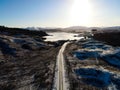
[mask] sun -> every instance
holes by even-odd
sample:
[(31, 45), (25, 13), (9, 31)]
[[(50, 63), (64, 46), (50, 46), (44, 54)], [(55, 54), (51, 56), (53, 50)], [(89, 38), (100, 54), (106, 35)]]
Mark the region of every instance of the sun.
[(90, 23), (88, 22), (90, 22), (92, 18), (91, 17), (92, 13), (91, 4), (89, 1), (91, 0), (74, 0), (72, 7), (70, 11), (70, 21), (75, 25), (86, 25)]

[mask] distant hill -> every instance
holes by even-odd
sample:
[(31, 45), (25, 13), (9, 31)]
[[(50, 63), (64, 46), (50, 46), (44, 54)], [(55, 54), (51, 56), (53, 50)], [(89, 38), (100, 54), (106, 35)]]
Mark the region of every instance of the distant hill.
[(78, 26), (73, 26), (65, 28), (61, 28), (47, 27), (44, 28), (40, 27), (30, 27), (24, 28), (30, 30), (35, 30), (40, 31), (38, 30), (44, 31), (48, 31), (46, 32), (53, 31), (54, 32), (55, 31), (59, 31), (72, 32), (78, 32), (91, 31), (93, 29), (98, 29), (96, 30), (103, 32), (104, 31), (108, 31), (115, 30), (113, 31), (118, 30), (120, 30), (120, 26), (106, 27), (92, 27)]
[(61, 28), (56, 28), (48, 27), (44, 28), (38, 27), (28, 27), (24, 29), (39, 31), (52, 32), (61, 31)]
[(90, 30), (90, 28), (82, 26), (73, 26), (71, 27), (64, 28), (60, 28), (48, 27), (44, 28), (38, 27), (28, 27), (24, 29), (32, 30), (36, 30), (49, 31), (69, 31), (67, 32), (72, 31), (78, 32), (77, 31), (79, 32), (80, 31)]
[(42, 31), (37, 31), (25, 29), (19, 28), (10, 28), (8, 27), (0, 26), (0, 34), (4, 34), (13, 35), (21, 34), (33, 36), (35, 35), (42, 36), (40, 37), (48, 35), (46, 32)]
[(32, 27), (28, 27), (23, 29), (32, 30), (40, 30), (44, 28)]
[(73, 30), (79, 30), (88, 29), (88, 27), (82, 26), (73, 26), (69, 27), (63, 29), (70, 30), (70, 29)]
[(111, 27), (106, 27), (102, 29), (104, 30), (120, 30), (120, 26), (115, 26)]

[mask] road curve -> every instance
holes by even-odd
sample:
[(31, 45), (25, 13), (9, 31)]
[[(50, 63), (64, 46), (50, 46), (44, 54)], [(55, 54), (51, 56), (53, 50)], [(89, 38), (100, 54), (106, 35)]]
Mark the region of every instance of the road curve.
[(67, 43), (64, 43), (59, 52), (57, 57), (56, 68), (54, 83), (53, 90), (69, 90), (69, 85), (68, 80), (65, 74), (66, 74), (65, 71), (66, 73), (65, 68), (65, 63), (63, 53), (66, 47), (69, 42), (65, 42)]

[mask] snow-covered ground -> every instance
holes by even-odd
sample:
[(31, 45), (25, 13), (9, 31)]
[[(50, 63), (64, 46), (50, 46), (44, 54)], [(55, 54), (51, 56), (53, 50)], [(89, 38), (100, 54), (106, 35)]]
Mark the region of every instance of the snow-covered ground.
[[(99, 87), (103, 87), (108, 86), (111, 82), (110, 75), (111, 77), (110, 73), (98, 70), (97, 70), (94, 68), (79, 68), (81, 69), (76, 69), (75, 72), (76, 74), (81, 76), (82, 78), (86, 79), (85, 82), (92, 85)], [(92, 83), (91, 81), (92, 79)]]
[(79, 68), (74, 69), (74, 72), (80, 77), (78, 78), (83, 78), (85, 83), (95, 86), (100, 87), (107, 87), (108, 90), (120, 90), (120, 73), (116, 71), (112, 70), (108, 70), (101, 66), (99, 66), (99, 60), (103, 60), (104, 61), (113, 67), (117, 69), (120, 69), (120, 47), (113, 47), (109, 45), (107, 45), (101, 42), (93, 40), (89, 40), (84, 42), (78, 42), (80, 46), (81, 44), (82, 49), (79, 49), (75, 51), (72, 53), (74, 57), (80, 60), (81, 61), (91, 60), (89, 59), (92, 58), (96, 58), (94, 59), (98, 60), (98, 66), (87, 66)]
[(83, 47), (82, 51), (81, 49), (74, 52), (73, 51), (74, 56), (81, 60), (82, 60), (89, 58), (93, 58), (91, 57), (95, 58), (93, 57), (97, 58), (95, 57), (100, 58), (101, 58), (110, 64), (119, 68), (120, 68), (120, 48), (118, 47), (116, 47), (116, 48), (105, 44), (101, 42), (90, 40), (92, 41), (89, 41), (82, 43), (82, 49)]

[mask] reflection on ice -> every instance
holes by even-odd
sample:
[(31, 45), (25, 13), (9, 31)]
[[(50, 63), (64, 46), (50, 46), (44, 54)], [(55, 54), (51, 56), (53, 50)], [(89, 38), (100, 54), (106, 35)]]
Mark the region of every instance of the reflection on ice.
[(65, 40), (78, 40), (84, 37), (74, 37), (75, 35), (79, 35), (77, 34), (72, 33), (60, 32), (54, 32), (52, 33), (47, 33), (51, 36), (45, 36), (46, 40), (44, 41), (52, 41)]

